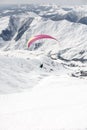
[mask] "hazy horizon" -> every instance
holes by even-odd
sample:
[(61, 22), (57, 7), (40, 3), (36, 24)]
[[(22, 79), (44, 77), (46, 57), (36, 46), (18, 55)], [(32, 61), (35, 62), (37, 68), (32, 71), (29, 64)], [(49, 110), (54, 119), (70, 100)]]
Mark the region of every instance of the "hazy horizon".
[(62, 0), (64, 1), (58, 0), (48, 0), (44, 1), (40, 0), (34, 1), (36, 0), (21, 0), (21, 2), (17, 0), (2, 0), (4, 1), (0, 1), (0, 5), (7, 4), (34, 4), (32, 3), (36, 4), (34, 3), (38, 4), (42, 4), (40, 3), (44, 4), (48, 4), (46, 3), (52, 4), (65, 5), (83, 5), (87, 4), (87, 0)]

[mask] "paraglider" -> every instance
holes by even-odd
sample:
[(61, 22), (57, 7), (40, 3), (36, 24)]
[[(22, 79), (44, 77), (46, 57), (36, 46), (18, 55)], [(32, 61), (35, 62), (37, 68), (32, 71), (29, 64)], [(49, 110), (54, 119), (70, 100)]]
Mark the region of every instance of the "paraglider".
[(52, 39), (58, 41), (57, 39), (49, 35), (43, 34), (39, 35), (37, 35), (32, 38), (28, 41), (28, 49), (31, 45), (32, 44), (36, 41), (42, 39)]

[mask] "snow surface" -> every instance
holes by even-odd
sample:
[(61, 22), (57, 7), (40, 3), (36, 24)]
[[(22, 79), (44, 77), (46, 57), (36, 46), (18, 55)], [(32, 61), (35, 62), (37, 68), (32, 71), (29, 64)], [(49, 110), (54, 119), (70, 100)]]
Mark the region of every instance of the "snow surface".
[(28, 92), (21, 93), (17, 94), (4, 95), (0, 96), (0, 129), (3, 130), (19, 130), (19, 129), (23, 130), (27, 129), (25, 130), (32, 129), (30, 130), (37, 129), (47, 129), (45, 130), (54, 129), (83, 129), (87, 128), (87, 80), (83, 80), (83, 79), (80, 80), (75, 78), (71, 78), (67, 76), (60, 76), (60, 77), (51, 75), (46, 78), (46, 77), (37, 85), (33, 89)]
[[(21, 5), (20, 7), (16, 6), (9, 7), (2, 10), (1, 8), (0, 19), (0, 130), (48, 130), (69, 129), (74, 130), (72, 129), (80, 130), (87, 129), (87, 67), (87, 6), (62, 7), (55, 5)], [(42, 33), (51, 35), (57, 38), (58, 42), (53, 41), (55, 40), (42, 40), (35, 43), (29, 48), (27, 46), (27, 42), (29, 39), (31, 37), (38, 34), (44, 34)]]

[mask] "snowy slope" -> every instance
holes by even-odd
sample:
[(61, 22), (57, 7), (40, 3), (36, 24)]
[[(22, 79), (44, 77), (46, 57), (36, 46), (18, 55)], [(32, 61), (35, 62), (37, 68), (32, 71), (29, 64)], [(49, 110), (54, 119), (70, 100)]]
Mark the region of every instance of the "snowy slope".
[[(0, 55), (0, 65), (1, 69), (0, 74), (0, 85), (1, 83), (0, 91), (1, 95), (3, 93), (10, 93), (23, 91), (29, 88), (31, 88), (36, 85), (39, 81), (45, 77), (50, 75), (52, 73), (56, 73), (61, 75), (62, 70), (64, 70), (64, 74), (66, 71), (63, 66), (63, 64), (56, 62), (58, 61), (54, 61), (49, 57), (45, 56), (43, 52), (43, 54), (33, 53), (29, 53), (29, 51), (15, 51), (11, 52), (11, 51), (1, 53), (3, 52), (1, 50)], [(41, 63), (42, 64), (44, 65), (43, 68), (40, 68)]]
[(6, 95), (0, 96), (0, 129), (3, 130), (20, 130), (18, 129), (25, 130), (30, 130), (28, 129), (34, 130), (41, 129), (39, 130), (45, 129), (47, 130), (52, 129), (50, 130), (57, 129), (81, 129), (85, 130), (86, 127), (87, 129), (87, 90), (86, 83), (87, 85), (87, 80), (72, 78), (66, 76), (62, 76), (58, 78), (58, 76), (54, 76), (52, 75), (44, 79), (31, 91), (23, 93)]

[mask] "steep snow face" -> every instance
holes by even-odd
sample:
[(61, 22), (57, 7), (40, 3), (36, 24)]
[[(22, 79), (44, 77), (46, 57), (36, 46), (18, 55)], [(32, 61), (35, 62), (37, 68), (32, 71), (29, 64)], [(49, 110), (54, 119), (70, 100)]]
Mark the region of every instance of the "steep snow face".
[(8, 27), (9, 21), (9, 17), (1, 17), (0, 20), (0, 33), (6, 28)]
[(17, 41), (21, 38), (24, 33), (29, 27), (29, 26), (33, 20), (32, 16), (31, 18), (27, 18), (29, 19), (25, 21), (22, 26), (18, 29), (18, 33), (16, 37), (15, 36), (15, 41)]
[(18, 24), (18, 19), (16, 17), (12, 16), (10, 16), (9, 21), (8, 27), (4, 30), (3, 29), (0, 35), (0, 38), (1, 36), (4, 41), (8, 41), (12, 39), (12, 38), (15, 34), (17, 30), (18, 25), (19, 23)]

